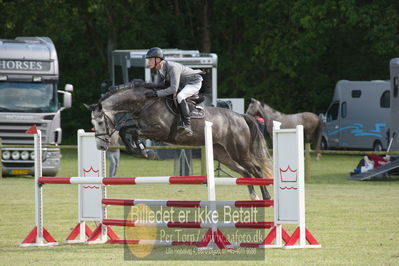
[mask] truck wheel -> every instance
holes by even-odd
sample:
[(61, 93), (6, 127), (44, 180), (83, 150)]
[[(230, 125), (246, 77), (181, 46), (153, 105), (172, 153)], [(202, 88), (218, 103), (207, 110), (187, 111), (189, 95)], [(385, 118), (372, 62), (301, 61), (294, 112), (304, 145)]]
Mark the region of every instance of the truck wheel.
[(328, 149), (328, 145), (326, 139), (324, 138), (322, 138), (321, 143), (321, 148), (320, 146), (321, 150), (327, 150)]
[(383, 150), (382, 144), (378, 141), (376, 141), (373, 145), (373, 151), (379, 152)]

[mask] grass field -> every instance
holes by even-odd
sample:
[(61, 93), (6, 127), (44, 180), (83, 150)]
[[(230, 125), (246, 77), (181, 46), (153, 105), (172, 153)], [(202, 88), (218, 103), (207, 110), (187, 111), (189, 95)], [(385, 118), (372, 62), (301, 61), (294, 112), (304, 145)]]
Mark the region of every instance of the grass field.
[[(235, 255), (230, 261), (217, 261), (217, 254), (213, 257), (215, 261), (196, 261), (194, 255), (190, 261), (159, 260), (155, 261), (125, 261), (124, 256), (124, 249), (122, 245), (67, 245), (62, 242), (77, 223), (77, 187), (73, 185), (46, 185), (44, 189), (44, 216), (45, 226), (60, 243), (58, 247), (22, 248), (18, 246), (34, 226), (34, 182), (32, 177), (17, 177), (0, 179), (0, 261), (0, 265), (117, 265), (138, 263), (151, 265), (156, 264), (181, 265), (196, 264), (271, 265), (399, 265), (399, 181), (397, 177), (387, 181), (370, 181), (366, 182), (348, 181), (346, 177), (359, 161), (359, 156), (330, 156), (323, 156), (321, 161), (316, 161), (312, 157), (312, 180), (306, 183), (306, 222), (309, 229), (322, 245), (322, 249), (289, 250), (269, 249), (265, 250), (265, 259), (249, 261), (248, 255), (241, 256), (239, 261)], [(107, 191), (109, 197), (202, 200), (207, 199), (206, 186), (187, 186), (143, 185), (141, 186), (110, 186)], [(122, 160), (117, 176), (173, 175), (173, 161), (150, 161), (132, 158), (122, 154)], [(217, 200), (244, 200), (249, 199), (246, 187), (217, 186)], [(65, 150), (61, 169), (59, 176), (77, 176), (77, 165), (75, 151)], [(108, 217), (122, 219), (124, 209), (117, 207), (110, 207)], [(194, 174), (200, 175), (200, 161), (194, 160)], [(161, 258), (165, 253), (165, 248), (160, 247), (152, 251)], [(122, 228), (114, 228), (118, 234), (123, 235)], [(270, 209), (270, 221), (273, 213)]]

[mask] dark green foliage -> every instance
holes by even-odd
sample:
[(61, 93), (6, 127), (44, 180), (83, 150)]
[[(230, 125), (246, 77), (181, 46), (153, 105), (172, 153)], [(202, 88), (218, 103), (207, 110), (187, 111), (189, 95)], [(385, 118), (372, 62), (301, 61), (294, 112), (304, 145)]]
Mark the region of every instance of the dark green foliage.
[(166, 48), (197, 49), (203, 52), (213, 52), (219, 55), (218, 97), (231, 97), (256, 98), (286, 113), (305, 111), (322, 112), (327, 108), (336, 82), (341, 79), (358, 80), (389, 79), (388, 63), (390, 58), (399, 56), (399, 2), (387, 0), (371, 1), (339, 0), (253, 0), (249, 1), (219, 0), (156, 0), (152, 1), (130, 0), (113, 1), (109, 0), (39, 0), (35, 1), (21, 0), (10, 1), (0, 0), (0, 38), (14, 38), (18, 36), (48, 36), (55, 42), (60, 62), (61, 86), (71, 82), (75, 87), (73, 108), (63, 113), (64, 136), (74, 142), (76, 128), (90, 128), (90, 116), (81, 103), (95, 103), (100, 96), (100, 82), (110, 77), (110, 55), (113, 49), (144, 49), (155, 46)]

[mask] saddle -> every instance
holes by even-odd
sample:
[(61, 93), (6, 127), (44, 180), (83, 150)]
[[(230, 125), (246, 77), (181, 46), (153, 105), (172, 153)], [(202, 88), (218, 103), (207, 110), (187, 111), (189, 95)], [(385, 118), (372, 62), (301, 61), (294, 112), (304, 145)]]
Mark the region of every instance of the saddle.
[[(205, 98), (204, 97), (197, 94), (194, 95), (186, 99), (190, 112), (190, 118), (195, 119), (201, 119), (205, 117), (204, 106), (204, 102)], [(170, 96), (165, 97), (165, 99), (166, 105), (171, 113), (175, 115), (179, 113), (180, 113), (179, 109), (177, 106), (177, 102), (174, 95)], [(169, 86), (169, 84), (165, 83), (146, 83), (141, 80), (139, 80), (140, 84), (147, 88), (155, 90), (163, 89)]]
[[(205, 117), (204, 104), (204, 97), (197, 94), (186, 99), (186, 101), (190, 111), (190, 118), (193, 119), (202, 119)], [(177, 108), (177, 103), (174, 97), (170, 96), (171, 97), (165, 97), (166, 105), (168, 107), (169, 111), (175, 115), (179, 114), (180, 112), (178, 106)]]

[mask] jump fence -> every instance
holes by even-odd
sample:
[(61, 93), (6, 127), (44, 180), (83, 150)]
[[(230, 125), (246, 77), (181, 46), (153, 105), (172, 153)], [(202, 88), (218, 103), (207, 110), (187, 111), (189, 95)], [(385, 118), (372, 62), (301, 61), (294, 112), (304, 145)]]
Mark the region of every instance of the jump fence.
[[(206, 121), (205, 134), (206, 176), (166, 176), (144, 177), (105, 177), (105, 153), (96, 149), (94, 134), (78, 130), (78, 177), (42, 177), (42, 156), (41, 131), (34, 132), (35, 166), (35, 226), (19, 246), (45, 246), (58, 245), (58, 243), (44, 227), (43, 212), (42, 186), (46, 184), (78, 184), (78, 223), (66, 239), (65, 243), (85, 243), (89, 244), (102, 243), (168, 245), (192, 245), (202, 248), (226, 248), (237, 247), (282, 248), (320, 248), (321, 246), (305, 226), (304, 179), (303, 127), (299, 126), (295, 129), (280, 129), (278, 122), (275, 122), (273, 133), (273, 169), (274, 179), (214, 178), (212, 131), (212, 123)], [(274, 221), (260, 221), (216, 222), (212, 221), (200, 222), (156, 221), (155, 223), (144, 220), (112, 219), (107, 217), (107, 206), (135, 206), (143, 203), (148, 206), (155, 206), (193, 208), (209, 208), (212, 214), (219, 208), (228, 206), (237, 208), (266, 207), (274, 207)], [(114, 199), (106, 197), (106, 186), (117, 185), (146, 185), (149, 184), (178, 185), (207, 185), (208, 199), (204, 201), (180, 200), (124, 199)], [(200, 241), (175, 241), (136, 239), (120, 239), (113, 230), (111, 226), (173, 228), (209, 228)], [(216, 185), (274, 185), (274, 200), (252, 200), (216, 201)], [(230, 242), (222, 233), (221, 228), (271, 229), (265, 239), (259, 243), (248, 243)], [(282, 228), (286, 224), (294, 224), (298, 227), (291, 236)], [(93, 232), (85, 222), (92, 221), (99, 223), (97, 227)]]

